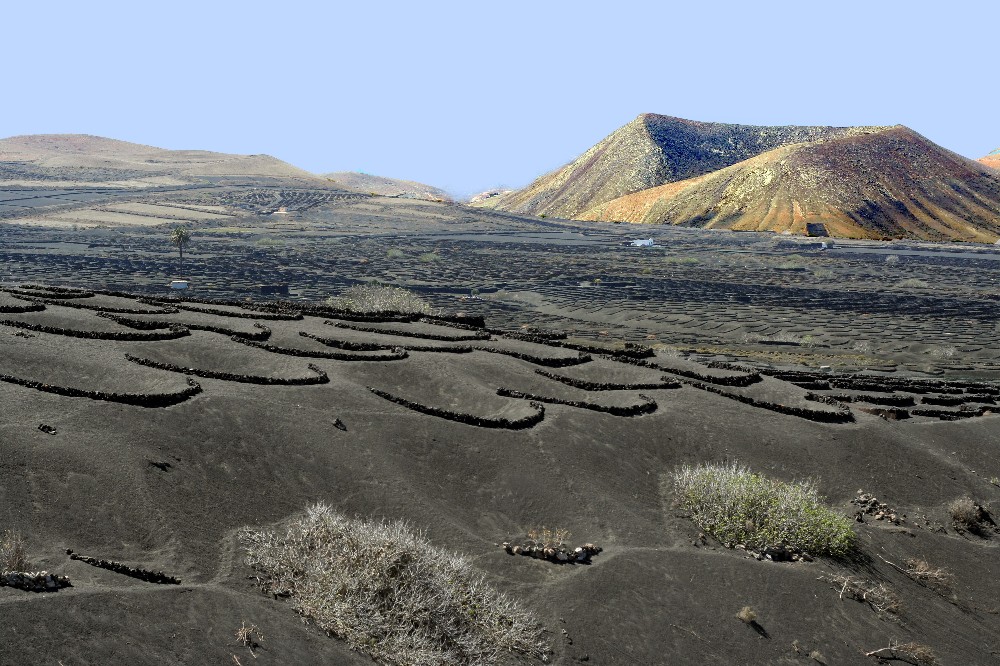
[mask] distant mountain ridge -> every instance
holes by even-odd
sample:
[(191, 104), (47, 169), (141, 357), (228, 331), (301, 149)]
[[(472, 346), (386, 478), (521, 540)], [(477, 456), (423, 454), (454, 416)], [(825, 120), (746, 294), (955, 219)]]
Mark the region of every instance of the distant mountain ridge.
[(578, 217), (588, 220), (612, 220), (745, 230), (806, 232), (806, 223), (820, 223), (834, 236), (878, 238), (903, 236), (931, 240), (970, 240), (994, 242), (1000, 234), (1000, 176), (983, 166), (944, 149), (906, 127), (898, 126), (878, 131), (868, 131), (826, 140), (787, 145), (704, 176), (634, 193), (597, 206)]
[(645, 189), (710, 173), (786, 144), (827, 139), (880, 129), (863, 127), (783, 126), (757, 126), (694, 121), (669, 116), (646, 113), (618, 129), (568, 165), (541, 177), (525, 188), (504, 196), (490, 204), (499, 209), (517, 213), (573, 218), (602, 203)]
[(430, 200), (435, 201), (451, 201), (452, 197), (442, 189), (414, 181), (396, 179), (356, 172), (332, 172), (322, 176), (350, 189), (366, 193), (373, 193), (384, 196), (395, 196)]
[(102, 137), (76, 134), (15, 136), (0, 140), (0, 164), (5, 167), (4, 180), (38, 181), (115, 181), (127, 186), (142, 187), (160, 184), (179, 183), (211, 177), (259, 177), (319, 180), (315, 175), (268, 155), (236, 155), (198, 150), (170, 150)]

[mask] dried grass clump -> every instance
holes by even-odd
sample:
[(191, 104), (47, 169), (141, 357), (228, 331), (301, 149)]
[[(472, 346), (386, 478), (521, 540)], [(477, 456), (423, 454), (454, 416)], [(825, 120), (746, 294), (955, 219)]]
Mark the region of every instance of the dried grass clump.
[(920, 583), (933, 589), (944, 590), (950, 590), (954, 581), (954, 575), (949, 571), (943, 568), (933, 566), (924, 560), (915, 558), (905, 560), (906, 567), (903, 570), (906, 575)]
[(935, 666), (938, 662), (933, 649), (926, 645), (914, 642), (902, 643), (891, 641), (889, 646), (868, 652), (865, 656), (877, 658), (880, 662), (891, 660), (903, 661), (920, 666)]
[(755, 622), (758, 616), (751, 606), (745, 606), (735, 615), (739, 620), (747, 624), (751, 624)]
[(324, 630), (380, 662), (390, 664), (495, 664), (510, 652), (544, 659), (549, 651), (538, 622), (527, 609), (491, 587), (465, 558), (436, 547), (402, 523), (346, 518), (324, 505), (317, 505), (279, 531), (245, 529), (239, 534), (250, 566), (256, 570), (263, 590), (290, 598), (295, 610)]
[(377, 284), (364, 284), (351, 286), (335, 298), (331, 297), (326, 301), (330, 306), (352, 312), (367, 313), (392, 312), (418, 314), (432, 314), (432, 309), (429, 304), (414, 293), (404, 288)]
[(749, 468), (734, 464), (685, 466), (674, 472), (673, 477), (677, 499), (681, 507), (691, 512), (692, 519), (703, 529), (731, 547), (740, 543), (750, 550), (764, 550), (781, 548), (799, 550), (813, 554), (844, 555), (854, 547), (855, 537), (850, 520), (824, 506), (813, 481), (785, 483), (751, 472)]
[(957, 528), (977, 534), (984, 535), (988, 533), (988, 525), (992, 520), (987, 509), (968, 497), (963, 497), (953, 501), (947, 506), (954, 524)]
[(892, 589), (883, 583), (844, 575), (834, 575), (827, 577), (820, 577), (820, 580), (825, 580), (831, 583), (835, 588), (839, 588), (839, 595), (841, 599), (847, 597), (869, 605), (879, 615), (887, 614), (898, 616), (902, 610), (902, 602)]
[(7, 530), (0, 539), (0, 571), (5, 571), (24, 572), (29, 568), (27, 558), (23, 537), (17, 531)]

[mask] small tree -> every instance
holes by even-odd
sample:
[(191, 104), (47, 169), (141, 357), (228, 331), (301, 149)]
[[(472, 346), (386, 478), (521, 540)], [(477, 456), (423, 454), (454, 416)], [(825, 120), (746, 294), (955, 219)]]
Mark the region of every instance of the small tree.
[(180, 260), (183, 261), (183, 247), (191, 242), (191, 234), (189, 229), (184, 226), (175, 226), (171, 232), (170, 240), (172, 244), (178, 248)]

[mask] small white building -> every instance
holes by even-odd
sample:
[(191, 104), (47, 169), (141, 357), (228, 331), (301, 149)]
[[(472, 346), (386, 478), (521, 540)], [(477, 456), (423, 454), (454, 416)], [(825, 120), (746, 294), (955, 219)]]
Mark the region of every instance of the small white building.
[(181, 290), (185, 290), (189, 288), (189, 281), (180, 279), (172, 279), (168, 285), (169, 289)]

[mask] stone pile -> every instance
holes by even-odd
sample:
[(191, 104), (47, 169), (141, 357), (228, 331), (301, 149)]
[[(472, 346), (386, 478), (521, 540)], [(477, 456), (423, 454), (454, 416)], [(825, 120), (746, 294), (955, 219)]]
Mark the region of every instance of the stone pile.
[(881, 502), (872, 494), (859, 489), (855, 498), (850, 502), (858, 506), (859, 510), (855, 515), (856, 522), (864, 522), (864, 515), (871, 515), (875, 520), (886, 521), (898, 525), (903, 522), (905, 522), (906, 516), (892, 509), (885, 503)]
[(601, 552), (602, 548), (590, 543), (571, 549), (564, 544), (542, 543), (529, 539), (521, 543), (503, 542), (500, 546), (510, 555), (520, 555), (562, 564), (589, 564), (592, 557)]
[(31, 572), (9, 571), (0, 572), (0, 586), (5, 586), (33, 592), (50, 592), (71, 586), (70, 580), (68, 576), (50, 573), (46, 571)]

